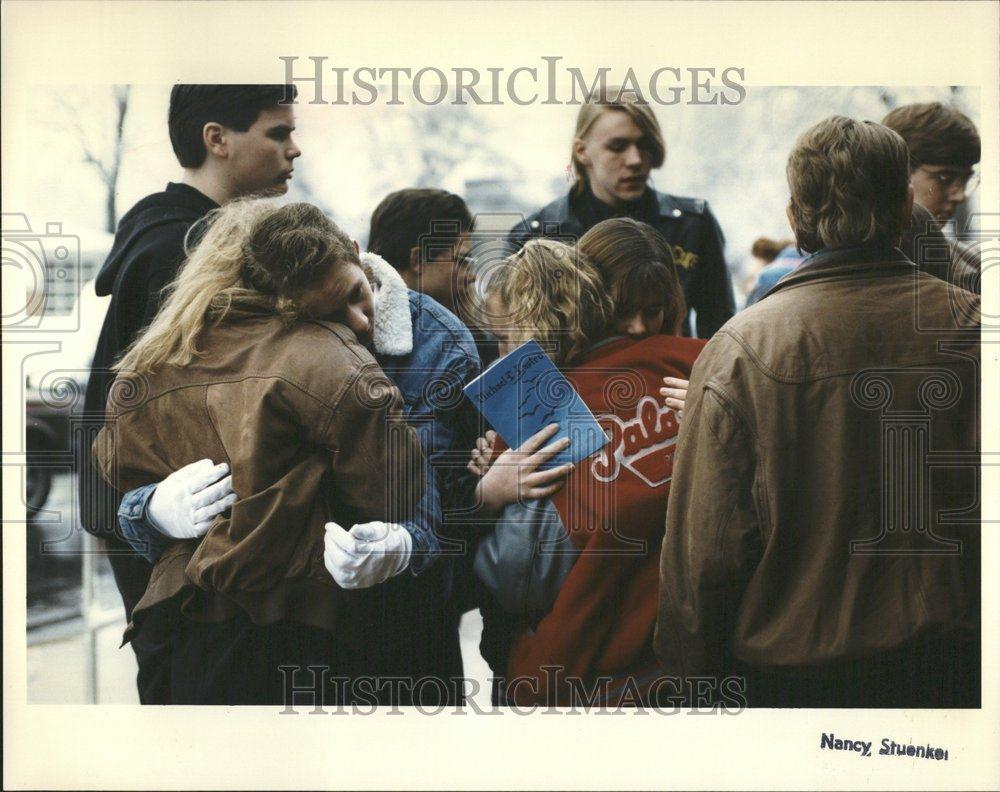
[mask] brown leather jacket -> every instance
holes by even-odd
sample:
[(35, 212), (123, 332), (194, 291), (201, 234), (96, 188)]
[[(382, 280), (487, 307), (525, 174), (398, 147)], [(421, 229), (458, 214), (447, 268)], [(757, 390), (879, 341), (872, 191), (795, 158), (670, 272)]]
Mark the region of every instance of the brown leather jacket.
[(974, 633), (979, 623), (979, 297), (918, 271), (897, 249), (868, 247), (821, 251), (780, 282), (763, 301), (730, 320), (709, 343), (694, 366), (680, 433), (660, 568), (660, 598), (655, 645), (668, 674), (688, 675), (727, 673), (734, 667), (830, 669), (907, 646), (911, 640)]
[(348, 527), (358, 521), (404, 519), (422, 494), (422, 456), (416, 434), (402, 420), (402, 397), (353, 334), (342, 325), (323, 321), (301, 321), (289, 326), (272, 313), (246, 306), (204, 333), (199, 346), (203, 353), (186, 367), (166, 366), (145, 377), (119, 375), (109, 397), (106, 423), (93, 446), (94, 457), (105, 479), (121, 492), (158, 481), (180, 467), (205, 457), (230, 463), (237, 500), (227, 516), (219, 517), (201, 541), (177, 541), (158, 559), (148, 587), (132, 618), (136, 628), (150, 609), (179, 595), (183, 614), (198, 620), (222, 621), (242, 611), (259, 624), (288, 620), (333, 630), (343, 593), (323, 565), (325, 522), (332, 519)]

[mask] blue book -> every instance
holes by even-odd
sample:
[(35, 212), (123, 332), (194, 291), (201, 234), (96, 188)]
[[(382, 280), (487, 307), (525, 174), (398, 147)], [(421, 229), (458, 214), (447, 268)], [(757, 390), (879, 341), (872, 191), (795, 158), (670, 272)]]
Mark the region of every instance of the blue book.
[(577, 463), (595, 453), (610, 441), (573, 386), (551, 361), (535, 340), (530, 340), (495, 362), (479, 376), (464, 387), (464, 392), (510, 448), (514, 449), (550, 423), (559, 423), (559, 430), (545, 445), (551, 444), (564, 437), (570, 437), (570, 446), (541, 467), (548, 468), (571, 462)]

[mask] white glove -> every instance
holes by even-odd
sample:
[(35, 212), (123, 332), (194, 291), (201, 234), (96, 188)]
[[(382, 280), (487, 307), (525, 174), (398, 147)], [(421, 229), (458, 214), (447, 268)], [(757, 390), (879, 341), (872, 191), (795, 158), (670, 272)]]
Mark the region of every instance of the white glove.
[(152, 526), (164, 535), (176, 539), (187, 539), (198, 538), (207, 532), (215, 517), (230, 507), (237, 499), (232, 487), (232, 477), (229, 473), (229, 466), (225, 462), (215, 466), (210, 459), (202, 459), (179, 469), (157, 484), (147, 508), (147, 517)]
[(346, 589), (367, 588), (381, 583), (402, 571), (408, 566), (412, 550), (412, 537), (402, 525), (373, 522), (355, 525), (349, 533), (335, 522), (327, 522), (326, 530), (324, 560), (326, 568), (340, 587)]

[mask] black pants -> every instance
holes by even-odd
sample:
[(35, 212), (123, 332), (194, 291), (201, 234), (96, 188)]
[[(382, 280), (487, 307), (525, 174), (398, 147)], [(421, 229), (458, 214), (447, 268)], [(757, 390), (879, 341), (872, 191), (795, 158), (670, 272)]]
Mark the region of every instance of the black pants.
[[(321, 668), (316, 672), (321, 678), (345, 671), (338, 664), (331, 635), (324, 630), (286, 623), (260, 627), (242, 616), (227, 622), (217, 623), (198, 623), (185, 618), (180, 619), (170, 660), (170, 696), (176, 704), (250, 705), (281, 705), (285, 703), (287, 673), (289, 682), (306, 688), (305, 676), (310, 666)], [(326, 693), (320, 689), (318, 704), (324, 705)]]
[(339, 705), (454, 706), (462, 700), (460, 674), (445, 676), (439, 673), (424, 674), (400, 667), (369, 665), (371, 654), (338, 645), (335, 636), (325, 630), (286, 622), (258, 627), (242, 616), (224, 623), (202, 623), (182, 619), (170, 659), (170, 698), (175, 704), (260, 705), (332, 708)]
[(274, 705), (325, 706), (346, 705), (451, 706), (463, 703), (462, 666), (456, 609), (434, 598), (440, 583), (432, 568), (418, 578), (405, 574), (365, 591), (344, 592), (343, 615), (334, 632), (288, 622), (259, 626), (243, 615), (222, 623), (200, 623), (181, 617), (176, 624), (170, 660), (170, 699), (178, 704)]
[[(149, 630), (131, 642), (138, 666), (137, 685), (140, 702), (144, 704), (170, 704), (170, 655), (171, 641), (161, 633)], [(105, 546), (118, 590), (122, 597), (127, 622), (131, 620), (132, 612), (148, 585), (152, 569), (151, 565), (120, 542), (105, 540)]]
[(849, 668), (817, 669), (792, 672), (769, 669), (746, 669), (742, 673), (746, 680), (746, 698), (750, 707), (921, 708), (978, 708), (981, 704), (981, 669), (979, 636), (952, 636), (919, 641), (886, 654), (857, 661)]

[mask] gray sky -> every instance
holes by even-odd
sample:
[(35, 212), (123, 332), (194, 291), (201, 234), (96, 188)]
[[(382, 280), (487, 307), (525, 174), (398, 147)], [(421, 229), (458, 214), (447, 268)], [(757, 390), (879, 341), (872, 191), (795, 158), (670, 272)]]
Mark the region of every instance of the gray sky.
[[(576, 106), (469, 106), (455, 123), (469, 135), (448, 132), (431, 142), (414, 120), (420, 113), (457, 112), (452, 108), (424, 108), (412, 104), (401, 107), (298, 105), (298, 139), (304, 153), (295, 171), (352, 236), (363, 237), (371, 210), (388, 191), (414, 185), (422, 146), (437, 146), (457, 161), (439, 186), (463, 193), (466, 179), (493, 176), (513, 179), (525, 213), (533, 210), (567, 187), (566, 171)], [(657, 189), (709, 199), (727, 237), (729, 259), (739, 262), (758, 235), (786, 236), (784, 162), (796, 135), (813, 122), (834, 112), (879, 120), (888, 108), (880, 88), (748, 88), (747, 99), (737, 107), (676, 105), (656, 108), (668, 145), (666, 166), (652, 175)], [(36, 107), (23, 120), (22, 148), (30, 163), (29, 178), (18, 179), (4, 199), (4, 212), (26, 211), (35, 225), (58, 220), (72, 234), (103, 227), (103, 188), (94, 170), (82, 161), (81, 136), (86, 136), (96, 151), (111, 141), (111, 88), (39, 87)], [(137, 200), (181, 175), (169, 145), (166, 126), (168, 86), (133, 85), (126, 127), (126, 146), (118, 189), (119, 216)], [(941, 88), (889, 88), (891, 103), (953, 98), (978, 122), (978, 91)], [(294, 181), (289, 198), (303, 198)]]

